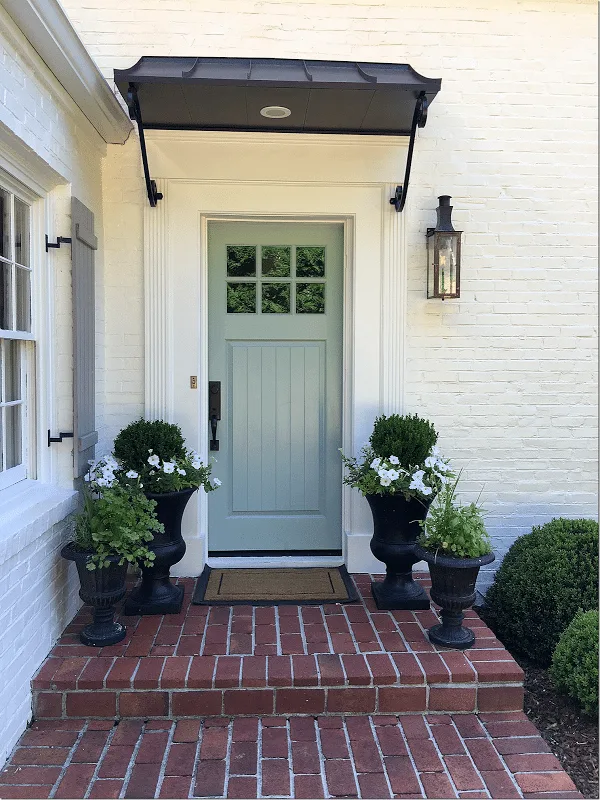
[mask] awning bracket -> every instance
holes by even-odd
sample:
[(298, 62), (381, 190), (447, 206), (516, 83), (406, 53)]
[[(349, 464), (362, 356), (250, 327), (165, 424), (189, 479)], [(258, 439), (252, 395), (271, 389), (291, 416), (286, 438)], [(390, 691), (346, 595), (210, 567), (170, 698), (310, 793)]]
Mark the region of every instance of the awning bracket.
[(416, 103), (412, 121), (408, 151), (403, 184), (397, 186), (394, 197), (390, 198), (390, 204), (395, 207), (396, 212), (402, 212), (404, 208), (407, 197), (413, 154), (415, 140), (417, 127), (422, 128), (426, 125), (427, 117), (428, 101), (425, 92), (421, 92), (418, 97)]
[(151, 179), (149, 170), (143, 123), (141, 111), (136, 87), (133, 83), (129, 83), (127, 95), (127, 102), (130, 118), (137, 122), (146, 188), (149, 201), (151, 207), (156, 207), (157, 201), (163, 199), (163, 194), (157, 191), (157, 186), (155, 181)]

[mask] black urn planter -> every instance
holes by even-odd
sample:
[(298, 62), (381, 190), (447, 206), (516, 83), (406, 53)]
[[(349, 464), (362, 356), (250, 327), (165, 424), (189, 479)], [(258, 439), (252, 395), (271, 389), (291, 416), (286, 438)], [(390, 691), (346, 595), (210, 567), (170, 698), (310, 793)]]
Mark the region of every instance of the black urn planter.
[(71, 542), (61, 549), (61, 555), (66, 559), (75, 562), (80, 582), (79, 595), (84, 602), (93, 607), (93, 622), (85, 627), (80, 634), (80, 639), (84, 645), (102, 647), (116, 644), (126, 636), (126, 626), (114, 621), (114, 605), (126, 595), (126, 585), (127, 563), (120, 565), (118, 556), (108, 556), (109, 566), (88, 570), (87, 565), (91, 552), (77, 550)]
[(421, 559), (415, 556), (415, 542), (421, 531), (419, 521), (423, 521), (427, 515), (431, 501), (422, 501), (415, 498), (407, 500), (401, 495), (365, 495), (373, 514), (374, 533), (370, 543), (371, 551), (375, 557), (386, 565), (386, 576), (383, 582), (372, 582), (371, 590), (378, 609), (385, 610), (413, 610), (428, 609), (430, 605), (425, 589), (413, 580), (412, 566)]
[(428, 631), (430, 641), (435, 644), (462, 650), (470, 648), (474, 644), (475, 636), (472, 630), (462, 626), (464, 617), (463, 610), (471, 607), (476, 599), (475, 586), (480, 567), (493, 562), (496, 556), (492, 553), (476, 558), (457, 558), (436, 554), (426, 550), (417, 545), (416, 556), (428, 562), (432, 586), (430, 593), (431, 599), (441, 607), (441, 623), (433, 626)]
[(164, 533), (154, 533), (153, 540), (147, 544), (148, 549), (156, 555), (152, 567), (142, 566), (142, 577), (141, 584), (132, 590), (125, 603), (123, 613), (127, 615), (151, 615), (174, 614), (181, 612), (184, 592), (183, 587), (172, 584), (170, 580), (170, 568), (182, 559), (186, 550), (186, 545), (181, 533), (181, 524), (184, 511), (188, 501), (197, 488), (195, 487), (178, 491), (157, 494), (145, 493), (149, 499), (156, 501), (157, 505), (155, 510), (158, 521), (164, 525)]

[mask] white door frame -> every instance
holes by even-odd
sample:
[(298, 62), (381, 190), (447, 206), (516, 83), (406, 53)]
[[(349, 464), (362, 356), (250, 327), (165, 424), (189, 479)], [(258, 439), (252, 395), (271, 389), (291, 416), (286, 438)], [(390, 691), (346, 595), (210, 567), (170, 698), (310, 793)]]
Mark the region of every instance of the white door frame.
[[(186, 187), (198, 192), (200, 255), (200, 328), (197, 333), (203, 346), (198, 354), (198, 419), (208, 419), (207, 396), (202, 387), (207, 385), (208, 372), (206, 296), (207, 286), (206, 228), (210, 220), (333, 222), (344, 224), (345, 247), (343, 344), (344, 362), (343, 407), (343, 451), (355, 454), (367, 440), (375, 414), (402, 411), (404, 360), (403, 346), (406, 291), (406, 266), (403, 218), (388, 205), (395, 183), (348, 179), (348, 163), (339, 165), (345, 179), (320, 181), (295, 180), (291, 181), (183, 178), (183, 171), (190, 163), (190, 149), (185, 154), (185, 162), (174, 169), (179, 153), (176, 136), (173, 142), (162, 139), (154, 154), (161, 152), (165, 168), (178, 177), (156, 180), (165, 197), (156, 208), (145, 208), (145, 236), (146, 377), (145, 414), (178, 422), (174, 405), (173, 362), (173, 323), (174, 317), (173, 288), (177, 276), (170, 237), (170, 220), (177, 212), (176, 205)], [(375, 571), (381, 568), (368, 551), (373, 526), (366, 502), (354, 491), (343, 487), (343, 560), (351, 571)], [(207, 557), (207, 497), (202, 496), (184, 530), (189, 551), (174, 571), (181, 575), (198, 575)], [(199, 442), (189, 442), (208, 457), (208, 425), (200, 428)], [(230, 165), (225, 151), (222, 171), (240, 170), (240, 162)], [(339, 563), (339, 557), (312, 557), (309, 562)], [(267, 565), (267, 559), (243, 559), (244, 565)], [(357, 143), (352, 156), (364, 161), (364, 148)], [(187, 145), (202, 152), (202, 141), (186, 141)], [(224, 564), (222, 559), (211, 559), (211, 565)], [(296, 564), (306, 564), (309, 560), (296, 559)], [(290, 561), (277, 558), (277, 566)], [(227, 559), (229, 564), (241, 559)]]

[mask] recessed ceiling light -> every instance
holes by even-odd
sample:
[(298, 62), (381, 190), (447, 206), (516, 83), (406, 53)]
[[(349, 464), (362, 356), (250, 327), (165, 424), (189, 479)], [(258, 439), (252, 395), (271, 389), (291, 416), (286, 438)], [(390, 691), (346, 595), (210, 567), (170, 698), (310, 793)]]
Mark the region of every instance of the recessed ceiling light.
[(288, 117), (291, 115), (291, 111), (288, 107), (279, 106), (273, 105), (275, 106), (268, 106), (264, 107), (260, 110), (260, 114), (264, 117), (272, 119), (280, 119)]

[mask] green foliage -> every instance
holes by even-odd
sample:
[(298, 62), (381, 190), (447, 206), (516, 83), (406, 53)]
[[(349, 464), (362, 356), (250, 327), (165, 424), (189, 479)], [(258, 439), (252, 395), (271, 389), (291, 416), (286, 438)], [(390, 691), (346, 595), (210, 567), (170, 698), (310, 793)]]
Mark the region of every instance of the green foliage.
[(432, 423), (415, 415), (402, 416), (395, 414), (388, 417), (383, 415), (376, 418), (370, 443), (375, 455), (386, 458), (392, 455), (398, 457), (400, 467), (410, 470), (418, 465), (422, 465), (436, 444), (438, 436)]
[(315, 283), (311, 284), (298, 282), (296, 285), (296, 307), (297, 313), (324, 313), (325, 309), (325, 284), (321, 283)]
[(256, 247), (247, 245), (229, 245), (227, 248), (227, 275), (233, 277), (239, 277), (254, 276), (256, 273)]
[(597, 716), (599, 699), (598, 685), (599, 679), (598, 661), (599, 657), (599, 614), (597, 609), (578, 613), (561, 636), (553, 655), (550, 670), (550, 675), (557, 689), (576, 700), (588, 714)]
[(227, 313), (256, 313), (256, 283), (240, 283), (227, 283)]
[(548, 666), (559, 639), (579, 609), (588, 610), (598, 607), (598, 523), (590, 519), (572, 519), (557, 518), (521, 537), (513, 543), (496, 574), (494, 583), (486, 595), (486, 621), (509, 650), (525, 655), (542, 666)]
[(84, 509), (76, 518), (74, 544), (77, 549), (92, 553), (86, 567), (91, 570), (108, 566), (108, 556), (119, 556), (119, 564), (141, 562), (146, 566), (151, 566), (155, 556), (147, 547), (145, 543), (152, 540), (154, 532), (160, 532), (164, 530), (162, 525), (156, 518), (154, 511), (156, 503), (146, 498), (139, 489), (123, 487), (117, 484), (103, 490), (102, 494), (94, 497), (86, 486), (84, 493)]
[(183, 435), (179, 426), (159, 420), (148, 421), (150, 420), (139, 419), (128, 425), (117, 435), (114, 445), (114, 455), (123, 464), (125, 468), (139, 471), (145, 466), (150, 453), (154, 453), (163, 461), (169, 461), (174, 458), (184, 458), (186, 453)]
[(486, 530), (482, 514), (482, 508), (473, 502), (467, 505), (460, 505), (455, 496), (458, 479), (452, 484), (447, 484), (437, 496), (429, 511), (426, 521), (420, 522), (423, 531), (418, 541), (423, 548), (433, 553), (459, 558), (477, 558), (492, 552), (490, 540)]

